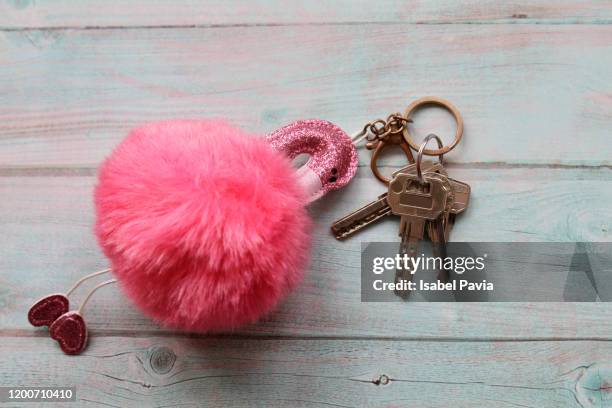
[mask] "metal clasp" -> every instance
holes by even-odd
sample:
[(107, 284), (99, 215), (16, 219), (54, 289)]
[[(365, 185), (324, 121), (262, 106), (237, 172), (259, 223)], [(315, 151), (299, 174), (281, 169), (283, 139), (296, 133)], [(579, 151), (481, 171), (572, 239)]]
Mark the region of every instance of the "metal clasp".
[(386, 120), (380, 119), (367, 123), (361, 132), (354, 137), (355, 143), (358, 143), (365, 138), (367, 140), (366, 147), (369, 150), (374, 150), (371, 159), (370, 167), (376, 178), (388, 185), (391, 180), (383, 176), (380, 172), (377, 166), (377, 161), (381, 153), (386, 147), (394, 145), (400, 146), (407, 158), (409, 163), (414, 163), (415, 159), (409, 145), (403, 135), (408, 123), (412, 121), (406, 118), (399, 113), (394, 113), (388, 116)]

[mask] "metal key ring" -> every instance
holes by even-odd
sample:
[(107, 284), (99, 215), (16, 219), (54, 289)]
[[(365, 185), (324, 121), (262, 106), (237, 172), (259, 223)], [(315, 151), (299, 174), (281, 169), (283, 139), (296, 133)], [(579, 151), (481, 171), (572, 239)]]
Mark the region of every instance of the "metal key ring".
[[(456, 146), (461, 140), (463, 133), (463, 120), (461, 115), (455, 106), (443, 98), (428, 96), (419, 99), (410, 104), (406, 110), (404, 115), (406, 119), (410, 119), (410, 115), (419, 107), (426, 105), (437, 105), (449, 111), (453, 116), (457, 125), (454, 141), (450, 145), (443, 147), (443, 145), (436, 150), (424, 150), (424, 155), (436, 156), (446, 154)], [(412, 139), (407, 126), (402, 133), (405, 140), (413, 149), (418, 150), (420, 147)]]
[(409, 163), (414, 163), (414, 158), (410, 146), (403, 140), (399, 143), (387, 143), (381, 140), (376, 147), (371, 157), (370, 167), (375, 177), (387, 185), (389, 185), (391, 180), (383, 176), (380, 172), (377, 166), (377, 161), (379, 155), (385, 147), (391, 145), (398, 144), (403, 151), (407, 158)]
[[(416, 161), (416, 170), (417, 180), (420, 184), (424, 184), (424, 181), (421, 168), (421, 164), (423, 155), (425, 151), (425, 148), (429, 141), (433, 139), (437, 141), (439, 149), (442, 149), (443, 145), (442, 141), (436, 134), (430, 134), (424, 138), (422, 143), (419, 148)], [(439, 157), (440, 163), (443, 164), (443, 154), (440, 154)]]

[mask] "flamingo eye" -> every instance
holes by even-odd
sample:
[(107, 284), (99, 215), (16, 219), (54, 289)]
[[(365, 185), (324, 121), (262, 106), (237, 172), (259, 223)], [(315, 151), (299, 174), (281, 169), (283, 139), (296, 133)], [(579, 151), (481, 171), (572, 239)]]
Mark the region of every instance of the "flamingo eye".
[(337, 168), (332, 168), (331, 171), (331, 175), (328, 179), (329, 182), (332, 183), (336, 182), (337, 180), (337, 176), (336, 176), (338, 172)]

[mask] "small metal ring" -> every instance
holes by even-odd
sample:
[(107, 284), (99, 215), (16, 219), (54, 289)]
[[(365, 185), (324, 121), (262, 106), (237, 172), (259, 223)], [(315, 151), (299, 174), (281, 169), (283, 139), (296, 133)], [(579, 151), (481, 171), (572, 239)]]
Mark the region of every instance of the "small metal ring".
[[(381, 119), (377, 119), (369, 124), (370, 129), (370, 133), (371, 132), (376, 135), (379, 136), (385, 132), (386, 132), (386, 123), (385, 121)], [(379, 125), (381, 126), (376, 126)]]
[[(380, 141), (376, 147), (371, 157), (371, 169), (376, 178), (381, 181), (388, 186), (391, 180), (383, 176), (380, 172), (377, 167), (377, 160), (380, 153), (388, 144), (382, 141)], [(408, 159), (409, 163), (414, 163), (415, 161), (413, 156), (412, 151), (408, 145), (404, 142), (399, 144), (399, 145), (405, 154)]]
[(372, 142), (378, 139), (378, 138), (375, 134), (368, 132), (366, 132), (365, 135), (365, 137), (368, 142)]
[[(463, 134), (463, 120), (461, 114), (453, 104), (443, 98), (428, 96), (419, 99), (410, 104), (406, 110), (404, 115), (407, 120), (410, 120), (410, 115), (419, 107), (426, 105), (436, 105), (442, 107), (450, 112), (453, 116), (457, 125), (454, 141), (449, 145), (444, 147), (440, 146), (440, 148), (436, 150), (424, 150), (424, 155), (437, 156), (448, 153), (451, 150), (460, 142)], [(406, 141), (413, 149), (418, 150), (419, 146), (413, 141), (408, 129), (408, 125), (404, 129), (403, 136)]]
[[(429, 134), (424, 138), (422, 143), (419, 148), (416, 161), (416, 170), (417, 180), (420, 184), (424, 184), (424, 181), (421, 168), (421, 164), (426, 145), (433, 139), (437, 141), (439, 149), (443, 148), (443, 144), (441, 140), (437, 135), (433, 134)], [(439, 157), (440, 163), (443, 164), (443, 154), (440, 154)]]

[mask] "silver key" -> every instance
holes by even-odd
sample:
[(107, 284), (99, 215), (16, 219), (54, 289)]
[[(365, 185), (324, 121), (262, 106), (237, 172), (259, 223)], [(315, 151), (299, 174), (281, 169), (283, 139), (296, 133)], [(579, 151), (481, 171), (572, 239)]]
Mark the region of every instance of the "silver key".
[(435, 177), (441, 180), (451, 197), (452, 198), (447, 200), (446, 208), (438, 219), (431, 221), (427, 221), (426, 227), (428, 235), (432, 243), (432, 249), (434, 257), (442, 260), (442, 265), (437, 277), (438, 280), (446, 282), (449, 277), (449, 271), (444, 268), (444, 260), (446, 257), (446, 229), (447, 227), (451, 209), (454, 205), (455, 199), (455, 193), (449, 180), (447, 177), (441, 174), (432, 174), (432, 177)]
[(355, 211), (343, 218), (333, 223), (331, 229), (336, 239), (341, 240), (349, 237), (356, 232), (371, 224), (379, 219), (391, 214), (391, 211), (386, 200), (387, 193), (383, 193), (378, 199)]
[[(444, 240), (448, 242), (450, 233), (454, 224), (457, 214), (462, 213), (468, 207), (471, 190), (470, 185), (452, 178), (448, 178), (453, 190), (455, 199), (448, 218), (444, 224)], [(434, 172), (448, 177), (446, 170), (441, 163), (438, 162), (434, 164), (429, 161), (424, 161), (423, 164), (427, 163), (427, 167), (424, 167), (424, 172)], [(402, 172), (414, 172), (415, 165), (412, 164), (392, 174), (394, 176)], [(426, 224), (426, 230), (431, 231), (433, 227)]]
[[(433, 255), (442, 259), (446, 258), (446, 244), (455, 221), (456, 215), (464, 211), (468, 207), (471, 190), (470, 186), (466, 183), (447, 177), (452, 189), (454, 199), (451, 208), (447, 211), (445, 216), (435, 221), (426, 221), (425, 227), (427, 234), (432, 242)], [(440, 175), (447, 176), (446, 170), (439, 162), (436, 166), (432, 166), (429, 171)], [(438, 280), (447, 281), (449, 276), (447, 270), (442, 269), (438, 276)]]
[[(387, 202), (387, 193), (383, 193), (374, 201), (362, 207), (332, 224), (331, 229), (336, 239), (341, 240), (349, 237), (353, 234), (380, 219), (391, 214), (391, 210)], [(424, 172), (435, 171), (444, 171), (443, 166), (439, 162), (423, 161), (422, 166)], [(416, 170), (415, 164), (411, 164), (397, 171), (394, 176), (398, 173), (403, 172), (413, 174)]]
[[(422, 173), (430, 172), (434, 172), (442, 174), (447, 176), (447, 172), (442, 163), (438, 162), (434, 162), (429, 160), (425, 160), (421, 163)], [(415, 174), (416, 170), (416, 163), (412, 163), (392, 173), (392, 177), (394, 177), (398, 174), (402, 173), (406, 173)]]
[[(415, 174), (399, 173), (392, 180), (389, 186), (387, 200), (393, 214), (401, 216), (399, 234), (401, 236), (400, 255), (407, 255), (412, 258), (417, 256), (418, 242), (424, 238), (426, 221), (436, 221), (442, 217), (452, 205), (453, 198), (452, 189), (445, 176), (434, 173), (423, 173), (424, 184), (420, 184)], [(396, 271), (396, 281), (405, 279), (409, 281), (412, 277), (411, 271), (400, 269)], [(403, 291), (397, 294), (405, 298), (409, 292)]]
[(448, 242), (450, 233), (454, 224), (456, 216), (466, 210), (468, 206), (471, 193), (471, 187), (466, 183), (450, 178), (448, 178), (454, 193), (454, 201), (450, 211), (448, 219), (444, 229), (444, 238), (446, 242)]
[[(426, 221), (425, 225), (425, 229), (432, 243), (434, 251), (434, 256), (445, 254), (445, 242), (440, 242), (447, 237), (446, 230), (447, 223), (444, 221), (441, 225), (435, 221)], [(431, 161), (425, 161), (422, 163), (427, 163), (427, 167), (423, 168), (423, 172), (435, 173), (447, 176), (447, 172), (441, 162), (432, 163)], [(392, 174), (394, 176), (400, 173), (414, 173), (416, 170), (416, 164), (411, 164)]]

